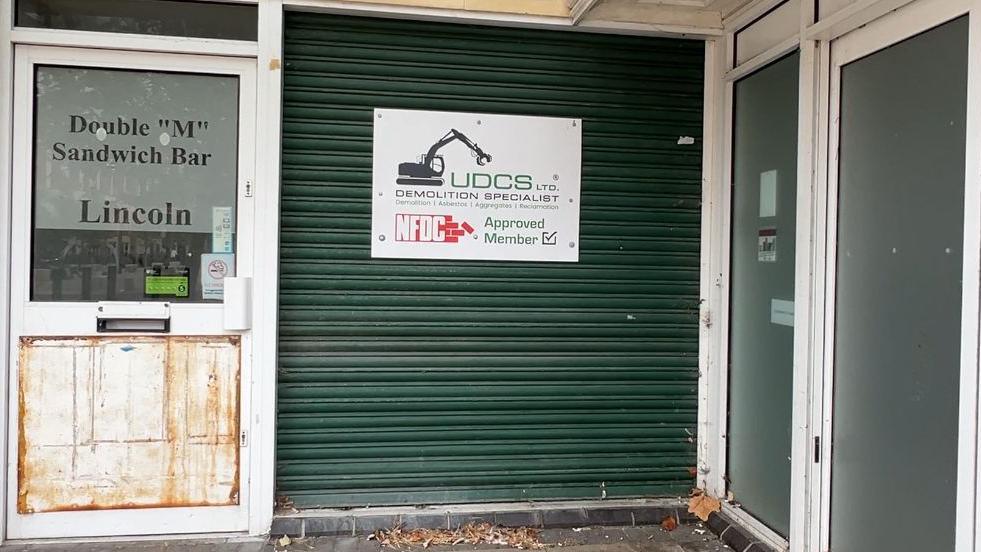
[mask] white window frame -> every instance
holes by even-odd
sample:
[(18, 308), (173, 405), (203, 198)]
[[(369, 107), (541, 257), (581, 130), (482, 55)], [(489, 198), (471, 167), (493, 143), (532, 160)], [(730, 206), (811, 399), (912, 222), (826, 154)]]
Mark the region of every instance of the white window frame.
[(253, 535), (268, 534), (274, 517), (275, 481), (277, 375), (278, 359), (280, 190), (281, 151), (282, 143), (281, 124), (282, 104), (283, 0), (263, 0), (259, 3), (257, 104), (256, 205), (275, 206), (277, 208), (257, 208), (255, 225), (257, 250), (253, 286), (254, 294), (253, 317), (255, 377), (254, 417), (252, 421), (254, 434), (252, 450), (256, 481), (252, 482), (255, 499), (250, 510), (249, 534)]
[[(213, 55), (231, 57), (256, 57), (258, 52), (258, 41), (252, 41), (172, 36), (162, 36), (142, 34), (53, 29), (13, 26), (13, 11), (16, 0), (11, 0), (7, 6), (3, 15), (10, 18), (5, 28), (11, 29), (11, 40), (15, 43), (24, 44), (80, 47), (108, 49)], [(197, 2), (232, 3), (258, 5), (260, 0), (193, 0)]]

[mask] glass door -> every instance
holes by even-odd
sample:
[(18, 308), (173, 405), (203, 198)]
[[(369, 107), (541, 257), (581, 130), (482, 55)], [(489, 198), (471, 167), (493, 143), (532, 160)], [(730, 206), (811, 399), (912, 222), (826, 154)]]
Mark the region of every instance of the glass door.
[(253, 251), (251, 187), (243, 185), (254, 177), (254, 60), (38, 47), (16, 50), (13, 197), (10, 408), (8, 490), (8, 537), (27, 538), (241, 531), (248, 527), (248, 465), (242, 420), (247, 419), (251, 360), (251, 332), (225, 325), (226, 283), (251, 275)]
[[(825, 385), (830, 407), (830, 455), (825, 492), (824, 548), (834, 552), (881, 550), (954, 550), (961, 331), (968, 48), (967, 16), (931, 24), (921, 18), (891, 28), (893, 32), (858, 30), (832, 45), (832, 126), (829, 197), (828, 317), (832, 324), (826, 351), (834, 369)], [(906, 39), (884, 44), (883, 39), (898, 34)]]
[(734, 83), (733, 105), (731, 294), (730, 299), (729, 381), (726, 479), (735, 503), (784, 538), (790, 537), (792, 404), (793, 390), (797, 133), (799, 54), (795, 52)]

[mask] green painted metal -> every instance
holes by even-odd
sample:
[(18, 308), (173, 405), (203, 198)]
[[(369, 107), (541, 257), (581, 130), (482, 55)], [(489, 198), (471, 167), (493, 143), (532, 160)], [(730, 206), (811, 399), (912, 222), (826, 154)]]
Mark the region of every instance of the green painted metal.
[[(290, 13), (286, 15), (277, 466), (277, 492), (304, 507), (680, 495), (692, 487), (695, 462), (703, 44), (689, 41)], [(578, 264), (378, 260), (370, 259), (372, 111), (376, 107), (583, 117), (581, 259)], [(679, 136), (695, 137), (696, 145), (678, 145)]]

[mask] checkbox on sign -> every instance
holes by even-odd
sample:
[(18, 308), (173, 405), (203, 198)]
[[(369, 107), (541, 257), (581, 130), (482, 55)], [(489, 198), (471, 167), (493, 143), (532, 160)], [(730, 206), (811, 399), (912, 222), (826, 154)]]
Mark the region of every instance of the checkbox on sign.
[(556, 245), (557, 241), (557, 232), (553, 232), (549, 233), (544, 231), (542, 234), (543, 245)]

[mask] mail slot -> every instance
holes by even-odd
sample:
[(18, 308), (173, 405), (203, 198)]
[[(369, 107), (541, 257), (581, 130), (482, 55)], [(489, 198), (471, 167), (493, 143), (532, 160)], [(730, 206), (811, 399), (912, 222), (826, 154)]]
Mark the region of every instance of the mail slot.
[(97, 332), (103, 333), (124, 332), (139, 332), (168, 333), (170, 330), (170, 318), (97, 318)]
[(117, 333), (130, 332), (153, 333), (170, 333), (170, 318), (169, 303), (137, 302), (103, 302), (98, 305), (96, 319), (96, 331), (100, 333)]

